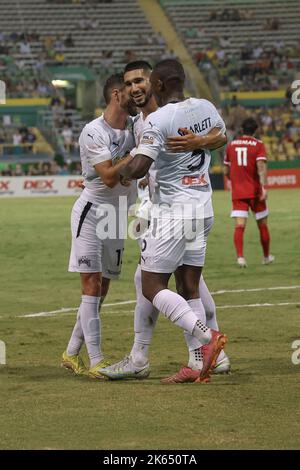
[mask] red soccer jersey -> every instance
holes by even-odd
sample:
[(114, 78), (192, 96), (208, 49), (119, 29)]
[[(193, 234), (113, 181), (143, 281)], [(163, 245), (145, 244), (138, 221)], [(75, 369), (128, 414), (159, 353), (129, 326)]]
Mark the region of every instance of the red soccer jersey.
[(254, 198), (258, 196), (260, 192), (260, 185), (256, 162), (259, 160), (267, 160), (266, 151), (263, 142), (251, 136), (244, 135), (236, 139), (227, 145), (224, 164), (230, 166), (230, 175), (232, 191), (232, 200)]

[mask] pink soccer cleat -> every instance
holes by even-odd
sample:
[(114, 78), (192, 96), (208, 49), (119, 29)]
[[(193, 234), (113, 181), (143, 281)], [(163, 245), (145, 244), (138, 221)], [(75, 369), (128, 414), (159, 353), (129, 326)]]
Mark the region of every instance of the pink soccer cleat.
[(210, 342), (202, 347), (203, 355), (203, 367), (199, 376), (195, 381), (196, 383), (202, 382), (206, 382), (209, 380), (212, 370), (215, 366), (220, 352), (225, 346), (227, 342), (227, 336), (215, 330), (211, 329), (212, 336)]
[(161, 380), (162, 385), (163, 384), (169, 384), (188, 383), (195, 382), (197, 378), (198, 379), (200, 375), (200, 370), (194, 370), (187, 366), (183, 366), (178, 372), (173, 375), (172, 375)]

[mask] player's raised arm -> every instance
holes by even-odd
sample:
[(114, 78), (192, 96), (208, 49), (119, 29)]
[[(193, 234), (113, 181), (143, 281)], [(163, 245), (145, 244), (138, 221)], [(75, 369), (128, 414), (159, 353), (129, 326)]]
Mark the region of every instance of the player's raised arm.
[(196, 150), (200, 148), (203, 149), (213, 150), (219, 148), (223, 146), (227, 143), (227, 139), (226, 135), (221, 128), (215, 126), (208, 134), (200, 136), (195, 134), (188, 129), (184, 128), (178, 130), (184, 135), (178, 136), (171, 136), (166, 139), (166, 146), (168, 150), (175, 153), (178, 152), (183, 152)]

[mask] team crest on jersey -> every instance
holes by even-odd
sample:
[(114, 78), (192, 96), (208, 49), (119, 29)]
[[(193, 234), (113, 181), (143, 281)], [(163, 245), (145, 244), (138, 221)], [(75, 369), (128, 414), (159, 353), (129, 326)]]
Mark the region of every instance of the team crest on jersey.
[(143, 136), (141, 142), (141, 144), (148, 144), (152, 145), (154, 142), (154, 138), (152, 136), (144, 135)]
[(86, 264), (89, 267), (91, 267), (91, 261), (88, 257), (84, 256), (82, 256), (82, 257), (78, 259), (78, 265), (81, 266), (82, 264)]

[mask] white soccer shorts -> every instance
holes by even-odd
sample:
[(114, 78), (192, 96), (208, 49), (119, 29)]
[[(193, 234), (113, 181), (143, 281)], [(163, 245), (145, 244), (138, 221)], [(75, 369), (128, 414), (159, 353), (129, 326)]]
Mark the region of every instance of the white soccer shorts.
[(182, 265), (198, 266), (200, 267), (204, 266), (208, 234), (213, 224), (213, 217), (203, 219), (195, 219), (193, 220), (153, 218), (149, 227), (142, 241), (141, 256), (141, 268), (145, 271), (160, 273), (174, 273), (178, 267)]
[(102, 240), (98, 236), (96, 231), (99, 218), (96, 214), (98, 205), (79, 198), (75, 203), (72, 210), (71, 219), (72, 242), (69, 265), (69, 272), (89, 273), (100, 272), (105, 277), (111, 279), (117, 279), (121, 271), (122, 261), (122, 257), (124, 249), (124, 239), (107, 238)]

